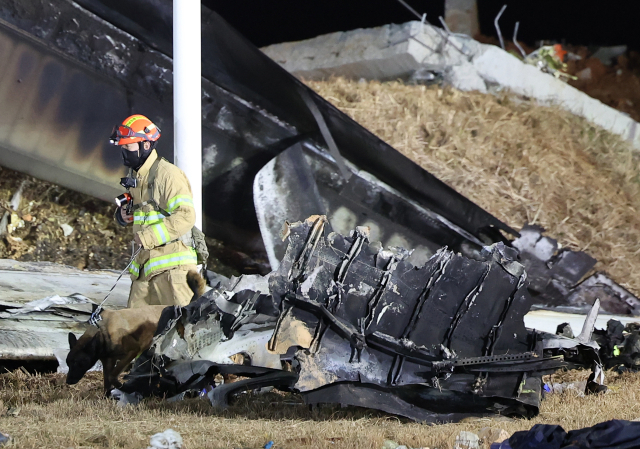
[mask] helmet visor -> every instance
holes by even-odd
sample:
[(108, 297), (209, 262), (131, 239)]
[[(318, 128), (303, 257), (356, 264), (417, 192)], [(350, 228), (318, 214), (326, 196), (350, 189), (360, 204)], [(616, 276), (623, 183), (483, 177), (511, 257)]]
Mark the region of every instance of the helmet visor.
[(119, 144), (121, 139), (128, 138), (139, 138), (143, 140), (148, 140), (148, 136), (143, 133), (138, 133), (134, 131), (131, 127), (124, 125), (120, 124), (115, 126), (113, 130), (109, 140), (111, 144), (115, 145)]

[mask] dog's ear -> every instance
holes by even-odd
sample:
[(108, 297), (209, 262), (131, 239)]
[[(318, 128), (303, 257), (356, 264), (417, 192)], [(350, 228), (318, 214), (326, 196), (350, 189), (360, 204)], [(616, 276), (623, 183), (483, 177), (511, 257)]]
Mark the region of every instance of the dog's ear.
[(93, 355), (99, 354), (101, 346), (100, 343), (100, 334), (98, 333), (94, 335), (85, 347), (86, 348), (86, 352)]
[(71, 350), (75, 345), (76, 345), (77, 341), (76, 335), (71, 332), (70, 332), (68, 337), (69, 341), (69, 346)]

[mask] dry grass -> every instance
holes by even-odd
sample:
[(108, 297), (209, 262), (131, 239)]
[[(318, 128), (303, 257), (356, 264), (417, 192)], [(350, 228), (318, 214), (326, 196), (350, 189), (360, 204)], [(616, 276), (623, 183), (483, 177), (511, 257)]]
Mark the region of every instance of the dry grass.
[(559, 109), (539, 106), (533, 102), (506, 95), (495, 96), (476, 93), (462, 93), (457, 90), (404, 85), (400, 83), (360, 82), (337, 79), (327, 82), (308, 82), (311, 87), (369, 130), (451, 186), (511, 226), (517, 228), (527, 223), (540, 224), (563, 245), (574, 249), (585, 250), (598, 259), (597, 269), (607, 271), (615, 280), (640, 294), (640, 272), (635, 268), (640, 265), (640, 181), (639, 160), (628, 145), (617, 137)]
[[(413, 447), (452, 448), (455, 437), (461, 430), (478, 431), (484, 427), (502, 428), (509, 433), (530, 428), (535, 423), (561, 424), (566, 430), (589, 426), (610, 419), (634, 419), (640, 416), (640, 374), (609, 375), (609, 384), (613, 391), (603, 396), (578, 397), (571, 392), (549, 396), (543, 403), (540, 415), (533, 420), (475, 419), (459, 424), (421, 425), (391, 416), (361, 409), (326, 407), (312, 411), (303, 405), (295, 405), (301, 398), (291, 394), (244, 395), (229, 411), (214, 411), (206, 400), (192, 399), (174, 403), (152, 399), (143, 401), (140, 405), (121, 408), (113, 400), (99, 399), (101, 374), (92, 374), (75, 386), (66, 386), (63, 375), (30, 376), (18, 371), (0, 376), (1, 413), (9, 407), (21, 407), (18, 416), (0, 415), (0, 432), (11, 434), (17, 447), (26, 448), (94, 448), (107, 447), (145, 449), (152, 434), (172, 428), (180, 433), (185, 441), (185, 448), (260, 448), (269, 440), (275, 441), (277, 448), (323, 447), (379, 449), (386, 438)], [(588, 373), (575, 371), (555, 376), (554, 381), (585, 379)]]

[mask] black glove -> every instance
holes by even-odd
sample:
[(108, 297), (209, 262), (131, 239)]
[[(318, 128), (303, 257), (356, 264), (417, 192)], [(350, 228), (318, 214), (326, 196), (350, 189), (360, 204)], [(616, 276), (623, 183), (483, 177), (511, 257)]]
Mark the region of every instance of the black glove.
[(124, 215), (123, 217), (123, 212), (122, 207), (117, 207), (117, 208), (114, 214), (114, 217), (118, 224), (119, 224), (124, 227), (125, 227), (133, 221), (133, 217), (130, 215), (126, 215), (126, 211), (125, 213), (125, 217)]

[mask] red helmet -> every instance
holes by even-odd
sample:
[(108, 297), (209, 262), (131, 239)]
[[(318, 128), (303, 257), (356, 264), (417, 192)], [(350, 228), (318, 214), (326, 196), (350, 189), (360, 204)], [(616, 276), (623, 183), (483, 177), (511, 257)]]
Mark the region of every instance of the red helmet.
[(110, 138), (110, 143), (114, 145), (122, 145), (144, 141), (157, 141), (161, 135), (158, 127), (146, 117), (142, 115), (136, 114), (125, 119), (120, 125), (116, 125)]

